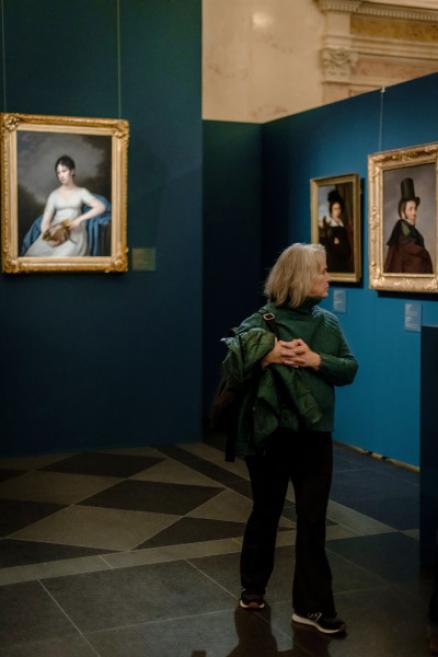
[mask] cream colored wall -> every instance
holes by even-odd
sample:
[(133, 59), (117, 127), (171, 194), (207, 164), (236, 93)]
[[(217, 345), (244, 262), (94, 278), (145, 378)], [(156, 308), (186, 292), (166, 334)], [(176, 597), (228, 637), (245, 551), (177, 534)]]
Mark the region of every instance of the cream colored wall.
[(239, 121), (260, 123), (301, 111), (322, 104), (321, 70), (319, 62), (321, 42), (324, 26), (324, 17), (312, 0), (203, 0), (203, 119)]
[(210, 119), (261, 123), (354, 95), (438, 71), (438, 0), (203, 0), (203, 118)]

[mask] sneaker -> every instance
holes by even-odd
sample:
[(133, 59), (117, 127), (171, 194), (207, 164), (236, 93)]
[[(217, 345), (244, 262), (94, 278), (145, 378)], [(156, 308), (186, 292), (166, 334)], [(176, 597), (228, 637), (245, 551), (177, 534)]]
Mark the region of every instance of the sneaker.
[(293, 623), (309, 625), (314, 627), (322, 633), (332, 635), (345, 633), (346, 629), (346, 623), (337, 617), (330, 617), (324, 616), (321, 612), (309, 613), (305, 615), (300, 615), (294, 612), (291, 619)]
[(259, 610), (264, 608), (265, 606), (263, 595), (256, 593), (250, 593), (244, 590), (241, 595), (240, 602), (240, 607), (251, 610)]

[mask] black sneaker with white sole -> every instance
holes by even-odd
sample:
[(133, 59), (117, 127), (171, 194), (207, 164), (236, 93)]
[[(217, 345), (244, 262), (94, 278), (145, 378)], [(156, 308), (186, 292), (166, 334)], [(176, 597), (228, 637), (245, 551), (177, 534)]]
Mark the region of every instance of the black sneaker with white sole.
[(346, 623), (342, 620), (336, 617), (331, 617), (325, 616), (320, 612), (309, 613), (305, 615), (301, 615), (294, 612), (291, 619), (293, 623), (306, 625), (314, 627), (320, 632), (329, 635), (344, 634), (346, 631)]
[(256, 593), (251, 593), (245, 590), (241, 594), (240, 603), (240, 607), (250, 610), (259, 610), (264, 608), (265, 606), (263, 595)]

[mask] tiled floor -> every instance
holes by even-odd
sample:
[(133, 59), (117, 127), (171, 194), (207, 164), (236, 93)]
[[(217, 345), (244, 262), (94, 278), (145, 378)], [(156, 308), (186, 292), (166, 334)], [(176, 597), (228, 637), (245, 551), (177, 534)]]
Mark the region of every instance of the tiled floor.
[(350, 634), (343, 640), (326, 640), (312, 630), (299, 631), (290, 626), (290, 582), (294, 562), (295, 514), (293, 491), (289, 491), (279, 532), (276, 565), (267, 596), (269, 606), (260, 614), (237, 609), (239, 591), (238, 562), (244, 524), (251, 508), (249, 483), (243, 462), (225, 463), (218, 439), (206, 444), (187, 444), (28, 458), (0, 459), (0, 657), (357, 657), (420, 657), (427, 655), (426, 610), (431, 584), (418, 573), (418, 475), (338, 446), (335, 450), (335, 474), (327, 522), (328, 550), (339, 612), (348, 622)]

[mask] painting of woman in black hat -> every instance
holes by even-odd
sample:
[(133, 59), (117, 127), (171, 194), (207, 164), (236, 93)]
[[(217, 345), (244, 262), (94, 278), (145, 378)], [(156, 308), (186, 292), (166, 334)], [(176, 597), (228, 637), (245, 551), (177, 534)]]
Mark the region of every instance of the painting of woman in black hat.
[(398, 206), (399, 218), (393, 228), (387, 244), (388, 248), (384, 264), (384, 273), (433, 274), (433, 267), (431, 257), (426, 247), (424, 238), (416, 226), (417, 222), (417, 213), (421, 200), (415, 193), (413, 178), (407, 177), (401, 180), (401, 196)]
[(319, 222), (319, 242), (325, 246), (327, 257), (327, 268), (329, 273), (338, 272), (354, 272), (351, 223), (345, 221), (345, 201), (337, 189), (332, 189), (328, 194), (327, 199), (329, 214), (321, 218)]

